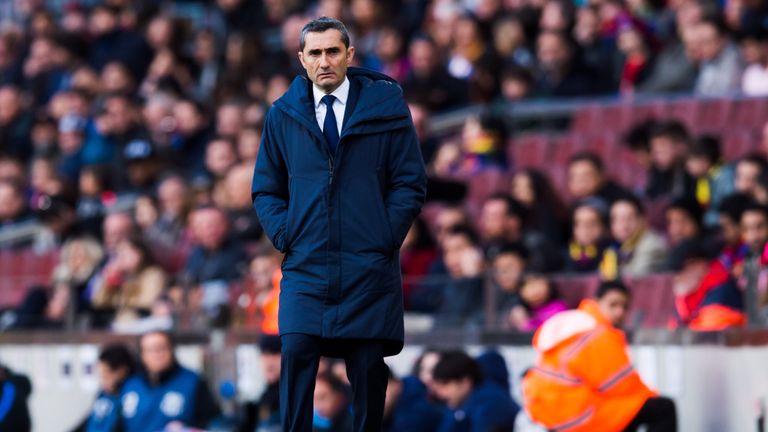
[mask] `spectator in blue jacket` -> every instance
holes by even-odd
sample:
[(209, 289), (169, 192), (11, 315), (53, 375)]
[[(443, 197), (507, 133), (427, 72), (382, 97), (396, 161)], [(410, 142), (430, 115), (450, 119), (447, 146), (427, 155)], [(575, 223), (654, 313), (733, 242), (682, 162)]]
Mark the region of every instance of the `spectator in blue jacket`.
[(438, 396), (445, 401), (449, 409), (443, 417), (438, 432), (486, 432), (497, 431), (512, 432), (519, 407), (507, 392), (495, 382), (484, 381), (481, 366), (473, 359), (463, 351), (450, 351), (443, 353), (433, 372), (434, 381), (433, 385)]
[(122, 414), (122, 427), (125, 432), (140, 432), (164, 430), (168, 428), (205, 428), (221, 414), (220, 407), (214, 399), (205, 380), (196, 373), (180, 365), (174, 356), (174, 343), (169, 332), (154, 331), (142, 335), (139, 342), (141, 370), (126, 381), (121, 394)]
[(383, 431), (388, 432), (436, 432), (444, 411), (438, 404), (428, 400), (427, 387), (415, 376), (411, 375), (400, 379), (389, 370), (389, 374), (384, 411), (384, 424)]
[(99, 356), (97, 366), (101, 388), (88, 415), (80, 425), (73, 432), (110, 432), (118, 430), (120, 419), (120, 396), (123, 385), (128, 377), (132, 375), (135, 369), (135, 360), (129, 348), (122, 344), (116, 343), (104, 347)]

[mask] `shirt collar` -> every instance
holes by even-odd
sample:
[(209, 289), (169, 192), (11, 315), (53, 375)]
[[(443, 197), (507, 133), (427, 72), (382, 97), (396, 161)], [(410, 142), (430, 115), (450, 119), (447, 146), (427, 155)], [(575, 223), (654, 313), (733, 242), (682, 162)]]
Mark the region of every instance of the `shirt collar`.
[[(331, 93), (342, 105), (346, 105), (349, 93), (350, 87), (350, 83), (347, 77), (345, 76), (344, 80), (340, 86), (335, 90)], [(322, 97), (326, 95), (325, 92), (313, 84), (312, 88), (313, 90), (314, 103), (316, 108), (320, 106)]]

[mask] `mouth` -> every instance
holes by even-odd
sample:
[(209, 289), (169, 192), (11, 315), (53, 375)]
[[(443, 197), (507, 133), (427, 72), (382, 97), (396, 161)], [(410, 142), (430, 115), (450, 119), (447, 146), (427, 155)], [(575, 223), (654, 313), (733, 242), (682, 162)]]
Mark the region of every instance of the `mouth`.
[(332, 77), (335, 75), (331, 72), (325, 72), (327, 73), (322, 73), (318, 74), (318, 78), (331, 77)]

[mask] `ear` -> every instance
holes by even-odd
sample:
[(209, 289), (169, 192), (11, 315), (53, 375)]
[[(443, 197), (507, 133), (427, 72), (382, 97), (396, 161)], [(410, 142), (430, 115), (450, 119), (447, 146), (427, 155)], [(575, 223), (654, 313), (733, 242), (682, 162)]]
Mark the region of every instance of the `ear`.
[(354, 46), (350, 46), (347, 50), (347, 62), (348, 64), (352, 62), (353, 58), (354, 58), (355, 50)]
[(298, 52), (298, 57), (303, 67), (306, 69), (306, 65), (303, 56), (303, 52)]

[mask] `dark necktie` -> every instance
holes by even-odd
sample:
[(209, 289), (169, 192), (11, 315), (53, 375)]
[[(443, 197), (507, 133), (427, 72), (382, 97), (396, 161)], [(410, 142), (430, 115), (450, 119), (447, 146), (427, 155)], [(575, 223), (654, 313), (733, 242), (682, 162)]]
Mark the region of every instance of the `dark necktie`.
[(323, 134), (326, 139), (330, 153), (335, 156), (336, 149), (339, 139), (339, 134), (336, 117), (333, 108), (333, 104), (336, 99), (336, 97), (332, 95), (324, 95), (321, 100), (327, 107), (326, 114), (323, 126)]

